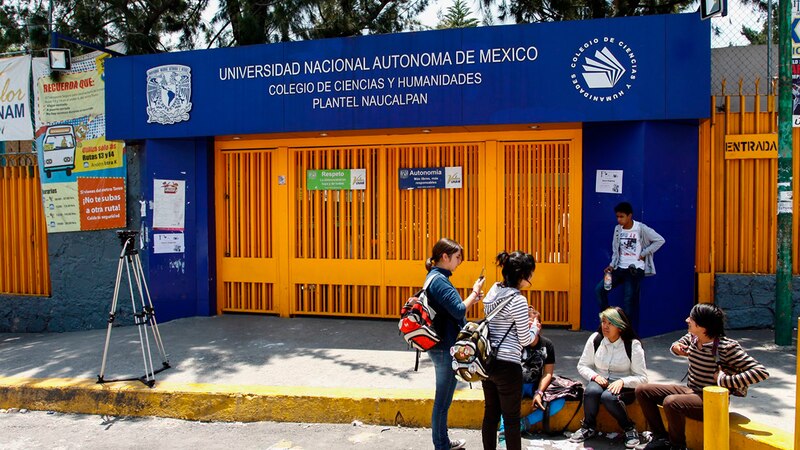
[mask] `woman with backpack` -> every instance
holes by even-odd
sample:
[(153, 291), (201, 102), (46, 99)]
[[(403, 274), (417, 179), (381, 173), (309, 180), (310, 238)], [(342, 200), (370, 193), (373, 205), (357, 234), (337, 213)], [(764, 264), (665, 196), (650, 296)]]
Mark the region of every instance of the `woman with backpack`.
[[(724, 312), (718, 306), (711, 304), (697, 304), (692, 309), (687, 319), (688, 333), (672, 344), (670, 350), (673, 355), (688, 358), (688, 380), (686, 385), (643, 384), (636, 388), (636, 397), (652, 432), (652, 440), (636, 448), (651, 449), (686, 449), (685, 424), (686, 417), (703, 421), (703, 406), (702, 389), (707, 386), (720, 386), (732, 389), (740, 389), (732, 393), (741, 396), (745, 394), (741, 390), (751, 384), (766, 380), (770, 376), (765, 367), (745, 352), (737, 341), (726, 337), (724, 331)], [(658, 405), (662, 405), (668, 423), (669, 433), (665, 428)]]
[(510, 254), (502, 252), (496, 256), (497, 265), (502, 268), (503, 281), (493, 285), (483, 301), (485, 314), (489, 315), (497, 308), (502, 308), (488, 324), (489, 338), (495, 359), (488, 370), (488, 378), (482, 381), (485, 403), (482, 431), (483, 449), (493, 450), (497, 448), (497, 431), (501, 415), (505, 423), (505, 442), (509, 450), (521, 450), (520, 412), (523, 383), (522, 362), (522, 348), (529, 345), (535, 338), (538, 330), (529, 319), (527, 299), (520, 293), (520, 289), (530, 286), (535, 268), (535, 261), (532, 255), (517, 251)]
[(431, 256), (426, 262), (427, 278), (433, 277), (428, 285), (427, 294), (429, 305), (436, 313), (432, 321), (434, 328), (441, 340), (427, 352), (431, 359), (435, 368), (436, 386), (431, 422), (433, 444), (436, 450), (465, 449), (466, 441), (462, 439), (454, 441), (449, 440), (447, 424), (449, 408), (452, 402), (457, 381), (451, 366), (451, 356), (449, 352), (456, 340), (457, 333), (466, 323), (466, 310), (482, 297), (482, 289), (485, 279), (481, 276), (474, 284), (469, 296), (462, 300), (458, 292), (449, 279), (452, 274), (463, 260), (463, 248), (453, 240), (442, 238), (433, 247)]
[(584, 417), (581, 428), (571, 435), (570, 442), (582, 442), (596, 435), (596, 419), (601, 402), (624, 431), (625, 448), (633, 448), (640, 443), (638, 433), (633, 422), (628, 416), (625, 405), (633, 401), (635, 387), (648, 382), (646, 370), (645, 356), (641, 343), (628, 318), (620, 307), (611, 307), (600, 313), (601, 324), (599, 330), (591, 335), (587, 341), (577, 367), (579, 374), (588, 381), (584, 391)]

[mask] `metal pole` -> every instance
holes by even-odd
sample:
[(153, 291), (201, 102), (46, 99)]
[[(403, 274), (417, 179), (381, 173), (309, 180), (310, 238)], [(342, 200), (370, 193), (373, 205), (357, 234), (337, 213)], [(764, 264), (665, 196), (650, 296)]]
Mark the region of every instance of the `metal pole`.
[[(796, 389), (795, 408), (795, 418), (794, 449), (800, 449), (800, 414), (797, 414), (798, 408), (800, 405), (800, 390)], [(797, 349), (796, 372), (796, 387), (800, 381), (800, 344)], [(799, 317), (797, 323), (800, 330), (800, 319)]]
[(773, 45), (772, 26), (772, 0), (767, 0), (767, 75), (768, 95), (773, 95), (772, 70), (772, 65), (771, 50)]
[(793, 203), (792, 194), (792, 84), (791, 63), (792, 41), (790, 33), (791, 12), (791, 0), (779, 0), (779, 64), (778, 159), (778, 210), (777, 247), (775, 341), (776, 345), (790, 345), (792, 337), (792, 226)]

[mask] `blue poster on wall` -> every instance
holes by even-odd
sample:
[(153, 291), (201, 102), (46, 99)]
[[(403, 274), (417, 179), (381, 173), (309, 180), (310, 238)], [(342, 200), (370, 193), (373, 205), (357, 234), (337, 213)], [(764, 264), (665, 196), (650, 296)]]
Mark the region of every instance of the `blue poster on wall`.
[(114, 139), (185, 137), (284, 132), (419, 127), (636, 120), (696, 119), (709, 116), (710, 76), (710, 27), (695, 14), (670, 15), (470, 28), (331, 39), (114, 58), (106, 64), (108, 135)]

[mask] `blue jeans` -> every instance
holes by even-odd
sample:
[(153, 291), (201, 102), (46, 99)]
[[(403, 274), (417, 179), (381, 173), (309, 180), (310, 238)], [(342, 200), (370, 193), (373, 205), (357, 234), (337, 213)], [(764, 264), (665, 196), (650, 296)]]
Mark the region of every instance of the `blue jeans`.
[[(612, 290), (620, 285), (624, 284), (624, 292), (622, 309), (628, 317), (635, 329), (638, 330), (639, 316), (639, 308), (640, 286), (641, 282), (644, 277), (644, 271), (641, 269), (625, 269), (617, 268), (612, 271)], [(600, 311), (607, 309), (609, 307), (608, 296), (609, 291), (605, 290), (603, 279), (596, 286), (595, 291)]]
[(452, 402), (453, 397), (457, 382), (452, 366), (452, 358), (449, 352), (449, 347), (445, 348), (440, 345), (441, 348), (432, 349), (427, 352), (433, 363), (435, 370), (436, 382), (435, 397), (432, 412), (431, 423), (433, 444), (436, 450), (449, 450), (450, 446), (450, 442), (447, 425), (449, 408)]
[[(602, 403), (624, 431), (634, 427), (634, 423), (632, 422), (627, 414), (625, 404), (619, 395), (613, 394), (592, 380), (585, 386), (584, 397), (584, 415), (583, 426), (587, 428), (596, 429), (596, 418), (599, 411), (600, 402)], [(609, 384), (616, 380), (608, 380)]]

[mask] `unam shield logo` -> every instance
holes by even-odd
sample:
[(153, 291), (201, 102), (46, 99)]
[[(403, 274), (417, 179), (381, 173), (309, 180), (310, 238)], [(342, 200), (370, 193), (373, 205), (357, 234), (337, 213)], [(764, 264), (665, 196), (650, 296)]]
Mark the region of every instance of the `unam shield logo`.
[(595, 102), (610, 102), (622, 97), (631, 89), (638, 73), (637, 58), (631, 47), (626, 43), (613, 37), (593, 38), (582, 44), (572, 57), (571, 66), (572, 70), (571, 79), (574, 88), (581, 96)]
[(189, 113), (192, 107), (191, 98), (191, 67), (180, 65), (165, 65), (152, 68), (147, 71), (147, 105), (148, 123), (157, 123), (167, 125), (189, 120)]

